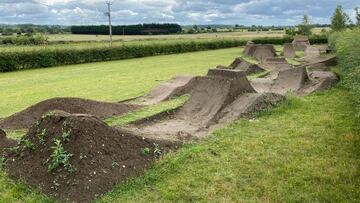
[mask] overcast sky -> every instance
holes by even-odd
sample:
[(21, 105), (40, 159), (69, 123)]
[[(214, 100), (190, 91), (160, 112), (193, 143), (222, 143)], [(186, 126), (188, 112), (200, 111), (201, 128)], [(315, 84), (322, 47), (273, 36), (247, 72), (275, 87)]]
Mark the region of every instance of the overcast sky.
[[(291, 25), (298, 24), (301, 20), (302, 15), (309, 14), (312, 23), (329, 23), (331, 15), (338, 4), (342, 5), (349, 15), (354, 19), (354, 7), (360, 7), (360, 0), (113, 0), (113, 18), (114, 24), (124, 24), (145, 23), (158, 22), (156, 23), (171, 22), (178, 23), (183, 25), (200, 24), (218, 24), (269, 25)], [(104, 0), (0, 0), (0, 23), (19, 24), (17, 23), (51, 24), (69, 25), (78, 24), (105, 24), (107, 20), (104, 14), (107, 8)]]

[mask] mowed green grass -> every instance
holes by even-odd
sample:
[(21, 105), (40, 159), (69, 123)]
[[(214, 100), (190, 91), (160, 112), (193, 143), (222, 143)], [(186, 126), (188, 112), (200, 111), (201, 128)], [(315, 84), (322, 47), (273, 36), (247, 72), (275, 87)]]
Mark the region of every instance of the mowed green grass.
[(208, 69), (217, 65), (222, 64), (227, 65), (231, 63), (233, 59), (241, 54), (242, 48), (233, 48), (220, 50), (188, 53), (184, 54), (170, 55), (143, 58), (108, 62), (86, 64), (22, 71), (7, 73), (0, 73), (0, 118), (5, 117), (22, 110), (38, 102), (55, 97), (77, 97), (114, 102), (139, 96), (149, 91), (156, 86), (176, 75), (205, 75)]
[(337, 88), (330, 91), (301, 98), (291, 98), (275, 109), (260, 113), (258, 118), (254, 120), (243, 119), (236, 122), (223, 129), (218, 130), (205, 141), (184, 146), (180, 151), (167, 155), (142, 177), (135, 179), (124, 185), (120, 185), (111, 192), (98, 200), (98, 202), (241, 202), (360, 202), (360, 196), (359, 190), (360, 184), (360, 151), (358, 121), (355, 117), (354, 111), (355, 103), (347, 90)]

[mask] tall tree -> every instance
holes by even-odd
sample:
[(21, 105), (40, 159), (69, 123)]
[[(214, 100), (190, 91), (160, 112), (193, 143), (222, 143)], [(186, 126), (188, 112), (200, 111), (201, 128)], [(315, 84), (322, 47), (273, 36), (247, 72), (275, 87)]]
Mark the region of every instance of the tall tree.
[(358, 7), (356, 8), (355, 9), (356, 15), (357, 25), (360, 26), (360, 8)]
[(336, 8), (334, 13), (332, 17), (331, 26), (332, 30), (336, 31), (340, 31), (346, 29), (347, 27), (347, 23), (349, 22), (349, 18), (347, 14), (344, 11), (341, 5), (338, 5)]
[(303, 18), (302, 23), (298, 25), (298, 34), (308, 36), (312, 34), (311, 29), (312, 31), (312, 27), (310, 23), (309, 17), (308, 15), (304, 15)]

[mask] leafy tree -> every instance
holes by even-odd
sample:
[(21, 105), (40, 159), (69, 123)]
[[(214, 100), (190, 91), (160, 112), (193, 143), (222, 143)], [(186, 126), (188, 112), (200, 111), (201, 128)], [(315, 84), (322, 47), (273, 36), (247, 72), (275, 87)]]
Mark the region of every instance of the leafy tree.
[(302, 35), (309, 36), (313, 33), (311, 31), (312, 29), (312, 25), (310, 23), (309, 17), (308, 15), (304, 15), (303, 18), (302, 23), (298, 25), (298, 34)]
[(356, 14), (356, 18), (357, 22), (356, 25), (360, 26), (360, 8), (358, 7), (356, 8), (355, 9)]
[(333, 14), (331, 22), (331, 26), (332, 30), (336, 31), (340, 31), (346, 29), (349, 21), (349, 17), (344, 11), (341, 5), (338, 5), (335, 10), (334, 14)]

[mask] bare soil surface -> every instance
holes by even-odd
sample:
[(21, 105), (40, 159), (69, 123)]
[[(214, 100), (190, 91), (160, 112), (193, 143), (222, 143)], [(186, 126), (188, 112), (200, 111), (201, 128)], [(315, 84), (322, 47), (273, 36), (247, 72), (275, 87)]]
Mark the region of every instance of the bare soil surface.
[(191, 92), (194, 86), (194, 81), (196, 81), (193, 76), (176, 76), (169, 81), (157, 87), (148, 94), (143, 97), (140, 98), (141, 101), (140, 104), (145, 105), (151, 105), (170, 99), (174, 97), (180, 96)]
[[(38, 125), (33, 125), (27, 134), (22, 140), (15, 150), (8, 151), (6, 156), (7, 160), (6, 168), (11, 177), (23, 180), (29, 185), (38, 189), (45, 194), (63, 202), (67, 201), (74, 202), (91, 202), (97, 196), (105, 193), (113, 188), (115, 184), (127, 180), (131, 177), (137, 176), (143, 173), (151, 164), (155, 158), (161, 155), (160, 153), (175, 147), (176, 143), (145, 138), (128, 133), (115, 128), (110, 127), (97, 118), (89, 115), (77, 115), (56, 111), (53, 115), (49, 115), (41, 119)], [(59, 165), (54, 167), (55, 160), (64, 160)], [(59, 152), (62, 150), (61, 156), (52, 157), (55, 152)], [(55, 140), (61, 144), (55, 145)]]
[(89, 114), (101, 118), (106, 118), (111, 117), (116, 115), (120, 115), (136, 109), (141, 108), (141, 106), (137, 105), (121, 103), (116, 103), (100, 102), (91, 100), (76, 98), (54, 98), (52, 99), (46, 100), (36, 104), (26, 109), (0, 121), (0, 127), (7, 129), (28, 129), (31, 125), (37, 121), (45, 114), (51, 111), (58, 110), (64, 111), (69, 113), (80, 114)]
[(305, 51), (308, 45), (309, 46), (310, 46), (310, 42), (308, 38), (309, 37), (303, 36), (295, 36), (295, 37), (292, 43), (296, 51)]
[(283, 50), (283, 54), (285, 58), (295, 58), (296, 56), (296, 54), (294, 46), (292, 43), (288, 43), (284, 44)]

